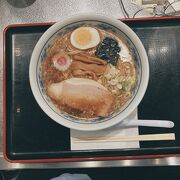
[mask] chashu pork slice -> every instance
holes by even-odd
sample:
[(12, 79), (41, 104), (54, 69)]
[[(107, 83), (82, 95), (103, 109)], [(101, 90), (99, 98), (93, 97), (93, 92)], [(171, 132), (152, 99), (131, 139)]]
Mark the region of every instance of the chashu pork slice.
[(60, 105), (63, 106), (67, 106), (73, 109), (76, 109), (82, 111), (89, 112), (89, 111), (93, 112), (95, 116), (100, 116), (104, 117), (108, 115), (110, 111), (114, 98), (112, 94), (103, 86), (97, 82), (93, 80), (82, 78), (70, 78), (72, 79), (65, 80), (59, 83), (54, 83), (49, 86), (47, 90), (47, 94)]

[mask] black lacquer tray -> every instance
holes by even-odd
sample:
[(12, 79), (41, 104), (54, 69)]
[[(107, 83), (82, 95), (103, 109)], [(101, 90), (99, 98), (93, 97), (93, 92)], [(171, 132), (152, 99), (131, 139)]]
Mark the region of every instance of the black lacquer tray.
[(7, 27), (4, 32), (4, 128), (4, 154), (6, 159), (11, 162), (38, 162), (69, 161), (96, 160), (101, 160), (143, 158), (151, 158), (169, 156), (179, 156), (180, 152), (180, 17), (163, 18), (123, 20), (128, 26), (132, 28), (139, 37), (144, 45), (148, 55), (150, 66), (150, 78), (147, 91), (143, 99), (138, 108), (138, 115), (140, 119), (163, 119), (172, 120), (175, 124), (174, 129), (139, 127), (139, 134), (162, 133), (167, 133), (174, 132), (176, 135), (176, 141), (164, 141), (140, 142), (140, 149), (135, 149), (98, 150), (80, 151), (70, 151), (70, 130), (58, 124), (49, 118), (39, 107), (32, 94), (29, 82), (29, 64), (31, 55), (34, 47), (40, 37), (53, 23), (14, 25)]

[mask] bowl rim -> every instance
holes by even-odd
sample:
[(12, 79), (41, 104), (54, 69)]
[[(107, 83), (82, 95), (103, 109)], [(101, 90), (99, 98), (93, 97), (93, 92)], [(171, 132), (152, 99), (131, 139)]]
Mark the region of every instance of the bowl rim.
[[(84, 131), (94, 131), (103, 129), (108, 128), (117, 124), (131, 114), (141, 101), (146, 91), (149, 79), (149, 64), (147, 54), (145, 49), (142, 43), (134, 31), (130, 29), (127, 25), (120, 21), (112, 17), (97, 14), (85, 13), (75, 15), (65, 18), (51, 26), (41, 37), (38, 41), (33, 51), (30, 62), (29, 69), (29, 74), (30, 86), (33, 94), (37, 102), (41, 108), (51, 119), (64, 126), (73, 129)], [(71, 121), (67, 121), (65, 118), (61, 117), (54, 112), (44, 101), (45, 101), (41, 95), (39, 90), (37, 81), (36, 76), (36, 66), (39, 56), (44, 45), (48, 40), (50, 36), (60, 29), (62, 27), (75, 22), (83, 21), (86, 20), (92, 20), (96, 21), (98, 20), (103, 22), (108, 23), (120, 29), (123, 33), (129, 37), (135, 46), (137, 50), (140, 57), (142, 69), (141, 76), (141, 81), (139, 85), (139, 88), (137, 92), (132, 101), (125, 110), (118, 115), (112, 118), (113, 119), (96, 124), (82, 124)]]

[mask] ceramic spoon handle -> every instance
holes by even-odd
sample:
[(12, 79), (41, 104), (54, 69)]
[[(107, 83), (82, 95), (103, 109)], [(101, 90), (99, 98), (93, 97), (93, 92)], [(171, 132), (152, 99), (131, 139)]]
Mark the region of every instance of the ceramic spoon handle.
[(162, 120), (130, 120), (127, 124), (126, 122), (126, 126), (142, 126), (155, 127), (159, 127), (170, 128), (174, 127), (174, 123), (172, 121)]

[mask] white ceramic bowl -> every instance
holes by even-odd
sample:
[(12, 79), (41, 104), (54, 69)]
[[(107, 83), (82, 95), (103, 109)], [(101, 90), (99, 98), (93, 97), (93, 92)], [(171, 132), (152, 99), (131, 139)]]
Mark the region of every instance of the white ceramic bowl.
[[(145, 50), (140, 40), (134, 32), (126, 25), (122, 22), (113, 18), (103, 16), (99, 15), (89, 14), (80, 14), (75, 16), (62, 20), (49, 28), (42, 36), (39, 40), (35, 47), (31, 58), (29, 71), (30, 83), (33, 94), (37, 102), (44, 112), (52, 119), (58, 123), (69, 128), (86, 131), (91, 131), (103, 129), (110, 127), (118, 123), (128, 116), (138, 105), (142, 99), (145, 93), (148, 84), (149, 76), (149, 65), (147, 55)], [(75, 118), (61, 112), (57, 112), (56, 108), (54, 106), (49, 100), (44, 91), (43, 87), (43, 83), (41, 80), (39, 71), (41, 63), (46, 55), (47, 50), (53, 42), (58, 36), (62, 31), (69, 31), (67, 30), (72, 29), (85, 24), (96, 26), (104, 28), (109, 28), (115, 31), (125, 37), (131, 47), (134, 51), (136, 58), (136, 65), (138, 74), (138, 78), (134, 92), (134, 94), (125, 107), (121, 111), (109, 116), (109, 117), (91, 120), (92, 121), (83, 121), (77, 118)]]

